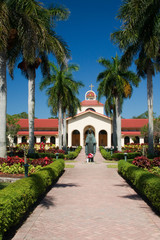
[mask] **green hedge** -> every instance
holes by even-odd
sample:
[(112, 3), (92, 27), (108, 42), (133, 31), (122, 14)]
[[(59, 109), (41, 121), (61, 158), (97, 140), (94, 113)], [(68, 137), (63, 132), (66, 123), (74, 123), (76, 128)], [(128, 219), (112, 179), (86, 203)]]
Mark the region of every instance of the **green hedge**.
[[(103, 148), (105, 147), (100, 146), (99, 148), (102, 155), (105, 159), (110, 160), (114, 159), (115, 160), (120, 160), (124, 159), (124, 153), (113, 153), (111, 157), (111, 152), (109, 151), (110, 152), (105, 151), (107, 150)], [(139, 152), (135, 152), (131, 153), (127, 153), (127, 159), (133, 159), (138, 156), (141, 156), (141, 153)]]
[(19, 223), (25, 214), (33, 204), (37, 201), (39, 197), (45, 193), (47, 189), (53, 182), (55, 180), (59, 177), (62, 172), (64, 168), (64, 160), (60, 159), (58, 160), (57, 160), (51, 164), (45, 167), (36, 173), (31, 175), (27, 178), (24, 178), (15, 182), (11, 184), (7, 187), (2, 190), (0, 190), (0, 235), (7, 231), (12, 227)]
[[(112, 159), (118, 160), (120, 160), (124, 159), (124, 153), (114, 153), (113, 152)], [(132, 152), (134, 153), (130, 152), (132, 153), (127, 153), (127, 159), (133, 159), (138, 156), (141, 156), (141, 153), (139, 152)]]
[(70, 153), (66, 155), (66, 159), (70, 159), (71, 160), (76, 158), (80, 152), (82, 148), (81, 146), (78, 146), (74, 152), (70, 152)]
[(104, 158), (108, 160), (112, 160), (111, 153), (106, 151), (103, 147), (99, 147), (101, 153)]
[(160, 213), (160, 178), (157, 176), (143, 169), (133, 165), (130, 163), (123, 161), (125, 160), (120, 160), (118, 163), (118, 172), (127, 180), (132, 183), (136, 190), (149, 201), (152, 206)]

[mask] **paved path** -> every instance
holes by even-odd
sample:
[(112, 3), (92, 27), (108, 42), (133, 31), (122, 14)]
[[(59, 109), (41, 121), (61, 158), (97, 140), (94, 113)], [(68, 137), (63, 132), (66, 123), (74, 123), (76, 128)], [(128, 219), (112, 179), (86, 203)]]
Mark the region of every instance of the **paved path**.
[(78, 157), (74, 168), (67, 168), (63, 175), (52, 189), (19, 230), (13, 238), (15, 240), (160, 240), (160, 218), (156, 216), (143, 200), (138, 196), (118, 174), (116, 169), (107, 168), (106, 164), (98, 151), (96, 154), (95, 159), (95, 163), (85, 163), (85, 157), (84, 150), (82, 150)]

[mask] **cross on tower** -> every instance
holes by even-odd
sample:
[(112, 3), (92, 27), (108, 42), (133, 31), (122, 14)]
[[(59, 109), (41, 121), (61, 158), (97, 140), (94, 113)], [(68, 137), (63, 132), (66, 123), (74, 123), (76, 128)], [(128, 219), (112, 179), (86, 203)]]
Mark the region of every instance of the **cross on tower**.
[(93, 86), (94, 87), (92, 84), (88, 87), (91, 87), (91, 91)]

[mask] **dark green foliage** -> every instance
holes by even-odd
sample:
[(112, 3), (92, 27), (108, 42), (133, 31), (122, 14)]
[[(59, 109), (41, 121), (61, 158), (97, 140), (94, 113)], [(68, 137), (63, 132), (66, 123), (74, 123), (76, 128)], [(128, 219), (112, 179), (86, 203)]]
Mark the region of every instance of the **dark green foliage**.
[(103, 147), (99, 147), (100, 151), (102, 155), (105, 159), (110, 160), (112, 159), (111, 154), (111, 153), (106, 151)]
[(133, 184), (133, 185), (141, 195), (145, 197), (156, 210), (160, 213), (160, 177), (154, 175), (146, 170), (143, 169), (133, 165), (130, 163), (123, 161), (125, 160), (120, 160), (118, 163), (118, 171), (125, 179)]
[(64, 168), (64, 161), (59, 159), (53, 163), (45, 167), (36, 173), (31, 175), (30, 177), (19, 180), (0, 191), (0, 233), (3, 233), (2, 234), (7, 231), (13, 226), (14, 226), (19, 223), (25, 214), (28, 210), (38, 199), (41, 195), (45, 193), (47, 189), (52, 183), (55, 180), (59, 177), (62, 172)]
[[(127, 159), (133, 159), (138, 156), (141, 156), (141, 153), (139, 152), (135, 152), (131, 153), (127, 153)], [(114, 159), (117, 160), (115, 159), (119, 160), (124, 159), (124, 153), (115, 153), (112, 155), (112, 159)]]
[(80, 152), (82, 148), (80, 145), (77, 149), (76, 147), (76, 150), (74, 152), (70, 152), (67, 156), (66, 154), (66, 159), (70, 159), (71, 160), (76, 158)]

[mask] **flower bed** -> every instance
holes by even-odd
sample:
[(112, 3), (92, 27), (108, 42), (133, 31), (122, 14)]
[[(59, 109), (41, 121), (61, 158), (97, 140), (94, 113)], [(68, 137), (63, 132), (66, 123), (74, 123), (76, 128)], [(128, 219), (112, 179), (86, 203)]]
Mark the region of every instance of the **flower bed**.
[(123, 160), (120, 160), (118, 163), (118, 172), (130, 183), (131, 183), (138, 192), (141, 195), (146, 198), (151, 205), (152, 206), (160, 213), (160, 177), (157, 176), (153, 174), (147, 170), (147, 171), (143, 168), (142, 167), (138, 167), (134, 165)]
[[(24, 169), (24, 159), (17, 156), (14, 157), (0, 158), (0, 171), (1, 173), (10, 174), (24, 174), (25, 170)], [(42, 158), (34, 159), (28, 159), (29, 166), (28, 171), (29, 174), (36, 172), (42, 168), (43, 167), (48, 165), (52, 163), (54, 161), (50, 158), (46, 157)]]
[(29, 178), (24, 178), (13, 183), (8, 186), (0, 191), (0, 210), (1, 208), (0, 215), (0, 236), (1, 236), (12, 227), (21, 222), (23, 217), (29, 209), (38, 199), (41, 195), (45, 193), (47, 189), (60, 175), (64, 169), (64, 160), (60, 159), (45, 167), (36, 173), (32, 174)]

